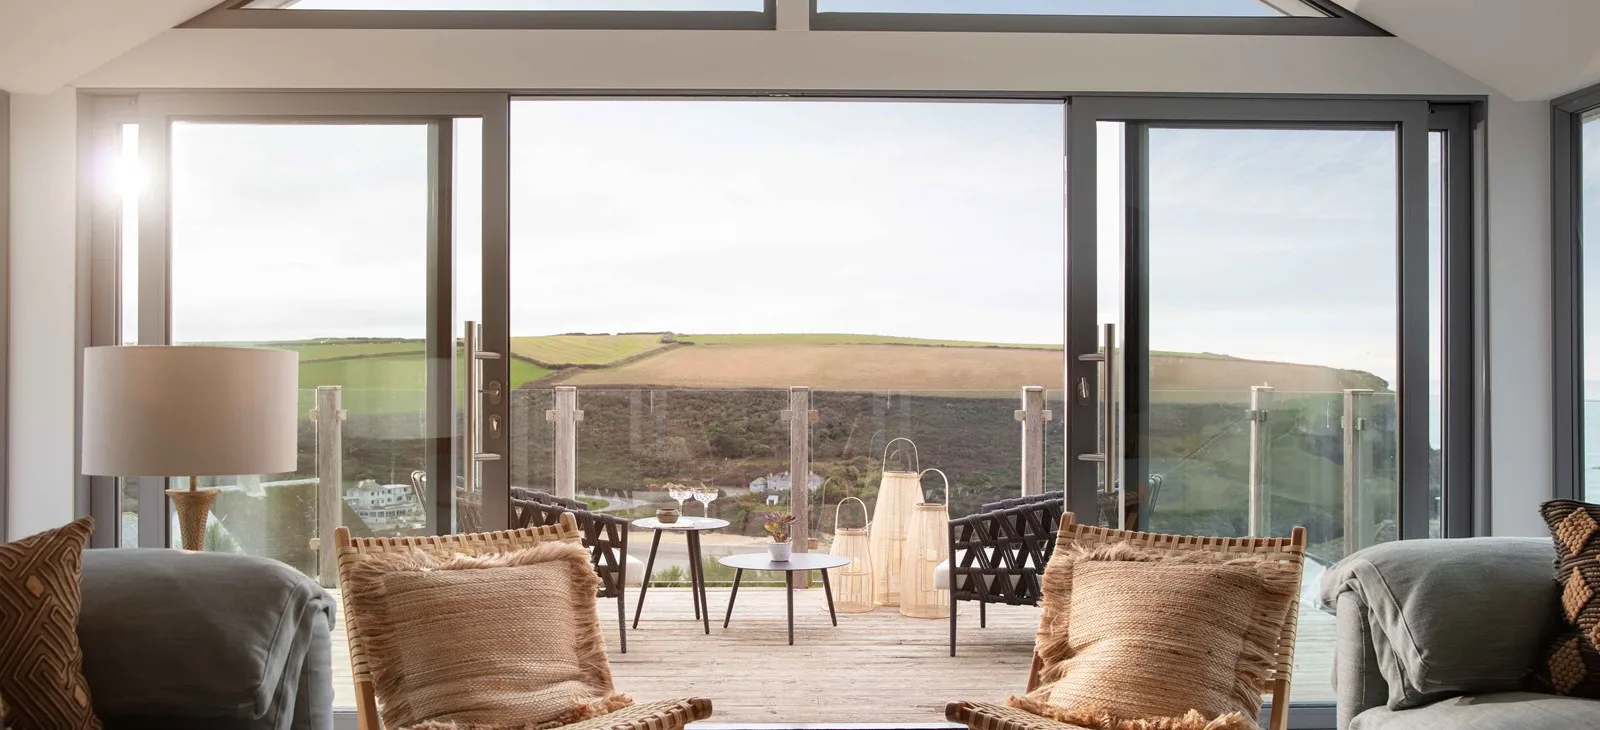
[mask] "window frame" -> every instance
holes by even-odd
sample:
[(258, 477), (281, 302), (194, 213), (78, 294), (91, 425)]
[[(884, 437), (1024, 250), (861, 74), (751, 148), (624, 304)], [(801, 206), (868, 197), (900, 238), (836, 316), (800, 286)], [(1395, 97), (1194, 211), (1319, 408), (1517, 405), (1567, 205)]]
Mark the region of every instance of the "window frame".
[(765, 0), (762, 11), (670, 11), (566, 10), (556, 11), (472, 10), (303, 10), (246, 7), (252, 0), (227, 0), (177, 27), (184, 28), (328, 29), (615, 30), (776, 30), (777, 0)]
[(1345, 36), (1390, 36), (1388, 32), (1333, 2), (1326, 0), (1299, 0), (1325, 13), (1329, 17), (1216, 17), (988, 14), (976, 13), (918, 13), (822, 12), (818, 10), (818, 0), (809, 0), (810, 30), (822, 31), (1073, 33), (1223, 35)]
[(1600, 111), (1600, 84), (1552, 101), (1551, 131), (1552, 213), (1552, 375), (1553, 497), (1583, 500), (1585, 463), (1583, 410), (1584, 386), (1584, 334), (1582, 266), (1583, 262), (1582, 218), (1582, 125), (1585, 114)]

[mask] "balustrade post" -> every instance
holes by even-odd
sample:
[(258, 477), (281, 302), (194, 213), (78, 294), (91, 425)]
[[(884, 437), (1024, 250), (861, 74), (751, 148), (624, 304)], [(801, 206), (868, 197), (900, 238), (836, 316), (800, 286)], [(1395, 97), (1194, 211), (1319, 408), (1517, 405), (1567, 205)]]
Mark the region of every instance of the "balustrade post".
[(1363, 534), (1363, 514), (1366, 506), (1361, 490), (1367, 460), (1365, 431), (1369, 428), (1368, 418), (1371, 397), (1374, 391), (1370, 389), (1345, 389), (1344, 396), (1342, 424), (1343, 440), (1344, 543), (1347, 555), (1365, 547), (1368, 543)]
[(1268, 431), (1266, 424), (1271, 408), (1274, 388), (1267, 385), (1251, 386), (1250, 408), (1246, 414), (1250, 422), (1249, 447), (1249, 511), (1248, 520), (1250, 537), (1261, 537), (1266, 535), (1271, 527), (1267, 502), (1267, 489), (1269, 465), (1267, 437)]
[(1044, 490), (1045, 452), (1045, 423), (1053, 419), (1052, 411), (1045, 409), (1045, 389), (1040, 386), (1025, 386), (1021, 393), (1021, 409), (1014, 412), (1015, 419), (1021, 422), (1021, 497), (1041, 494)]
[(342, 386), (321, 386), (316, 389), (316, 407), (308, 413), (316, 434), (316, 452), (318, 523), (318, 535), (314, 548), (318, 554), (318, 581), (322, 586), (332, 588), (338, 586), (338, 568), (334, 533), (342, 523), (343, 500), (342, 453), (342, 426), (347, 414), (342, 408)]
[[(804, 553), (808, 551), (809, 526), (809, 489), (811, 446), (810, 442), (811, 424), (818, 419), (818, 412), (811, 409), (811, 393), (808, 386), (795, 386), (790, 388), (789, 408), (782, 411), (779, 415), (789, 423), (790, 443), (791, 514), (796, 518), (791, 530), (794, 553)], [(809, 587), (809, 572), (803, 572), (799, 575), (793, 576), (799, 587)]]
[(576, 439), (576, 423), (583, 420), (584, 412), (577, 409), (578, 399), (577, 388), (570, 386), (560, 386), (555, 389), (555, 408), (546, 412), (546, 419), (555, 424), (554, 443), (554, 493), (558, 496), (569, 499), (575, 499), (577, 446)]

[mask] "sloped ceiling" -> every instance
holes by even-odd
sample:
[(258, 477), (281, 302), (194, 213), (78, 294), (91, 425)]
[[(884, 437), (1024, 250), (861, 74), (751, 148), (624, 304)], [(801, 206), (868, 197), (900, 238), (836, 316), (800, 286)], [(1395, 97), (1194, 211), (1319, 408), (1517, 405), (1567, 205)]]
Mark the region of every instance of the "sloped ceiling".
[(0, 89), (16, 93), (50, 93), (171, 28), (216, 5), (221, 0), (0, 0)]
[(1600, 82), (1600, 0), (1337, 0), (1343, 6), (1424, 51), (1514, 99), (1524, 101), (1551, 99)]
[[(1338, 0), (1341, 4), (1424, 51), (1516, 100), (1550, 99), (1600, 81), (1600, 0)], [(17, 93), (46, 93), (54, 91), (216, 4), (219, 0), (0, 0), (0, 89)]]

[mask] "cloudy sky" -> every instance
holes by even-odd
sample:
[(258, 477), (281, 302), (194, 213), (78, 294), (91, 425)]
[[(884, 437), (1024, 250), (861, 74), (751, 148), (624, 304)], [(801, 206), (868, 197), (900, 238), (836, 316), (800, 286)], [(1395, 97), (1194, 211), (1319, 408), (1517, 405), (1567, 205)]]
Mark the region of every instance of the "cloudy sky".
[[(1064, 112), (1061, 104), (783, 101), (538, 101), (516, 102), (512, 118), (512, 324), (514, 335), (665, 330), (695, 333), (841, 332), (1026, 343), (1062, 343), (1064, 260)], [(1151, 318), (1153, 347), (1364, 369), (1392, 381), (1395, 367), (1395, 138), (1382, 131), (1165, 130), (1151, 134)], [(421, 337), (424, 326), (427, 169), (425, 129), (414, 126), (268, 126), (180, 124), (173, 134), (173, 328), (177, 341), (254, 341), (343, 336)], [(458, 319), (479, 316), (477, 267), (480, 144), (477, 122), (457, 125)], [(1101, 189), (1117, 190), (1118, 125), (1103, 126)], [(1109, 191), (1100, 199), (1102, 244), (1119, 242), (1121, 201)], [(1115, 320), (1115, 295), (1106, 294), (1102, 315)]]

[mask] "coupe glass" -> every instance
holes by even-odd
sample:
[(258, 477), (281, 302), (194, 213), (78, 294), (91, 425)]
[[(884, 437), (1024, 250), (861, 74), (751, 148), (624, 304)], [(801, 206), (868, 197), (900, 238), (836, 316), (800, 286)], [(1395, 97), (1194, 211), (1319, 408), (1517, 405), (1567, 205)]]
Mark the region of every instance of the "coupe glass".
[(692, 490), (688, 488), (673, 484), (668, 484), (668, 491), (669, 497), (675, 499), (679, 505), (679, 510), (681, 513), (684, 502), (692, 496)]
[(718, 490), (711, 488), (701, 488), (693, 490), (693, 498), (697, 501), (701, 502), (703, 506), (703, 516), (709, 519), (709, 504), (718, 498)]

